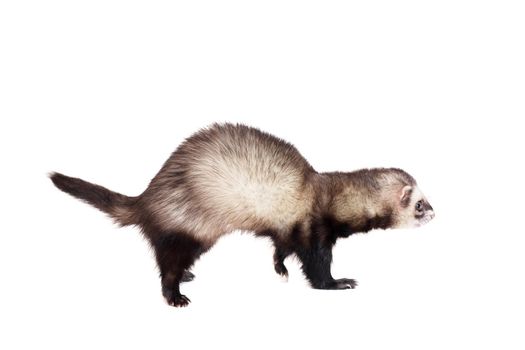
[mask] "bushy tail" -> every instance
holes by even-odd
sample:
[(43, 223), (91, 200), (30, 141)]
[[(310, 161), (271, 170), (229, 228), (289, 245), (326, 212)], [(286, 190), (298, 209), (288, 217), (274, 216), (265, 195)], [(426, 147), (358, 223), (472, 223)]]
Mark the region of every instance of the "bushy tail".
[(123, 195), (109, 190), (101, 186), (87, 182), (78, 178), (69, 177), (55, 172), (48, 175), (56, 187), (65, 192), (90, 204), (102, 211), (106, 213), (122, 226), (135, 224), (133, 208), (136, 198)]

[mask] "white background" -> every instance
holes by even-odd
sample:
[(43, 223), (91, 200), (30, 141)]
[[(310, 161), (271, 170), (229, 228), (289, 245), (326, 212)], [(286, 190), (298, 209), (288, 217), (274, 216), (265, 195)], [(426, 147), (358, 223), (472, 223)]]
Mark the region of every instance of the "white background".
[[(1, 217), (0, 252), (0, 345), (1, 349), (198, 348), (265, 349), (297, 348), (408, 349), (523, 349), (525, 345), (523, 192), (523, 127), (525, 87), (524, 12), (520, 1), (368, 1), (364, 2), (304, 1), (101, 1), (3, 1), (0, 6)], [(361, 283), (356, 290), (320, 291), (308, 288), (296, 261), (289, 258), (290, 283), (281, 283), (273, 270), (270, 242), (247, 235), (234, 234), (224, 238), (194, 266), (196, 280), (181, 287), (193, 302), (185, 309), (173, 309), (164, 303), (151, 250), (135, 228), (118, 229), (103, 214), (54, 188), (45, 173), (55, 170), (85, 179), (129, 195), (139, 195), (167, 157), (185, 137), (213, 121), (234, 121), (256, 126), (292, 142), (318, 171), (349, 171), (364, 167), (401, 166), (415, 177), (435, 209), (437, 218), (422, 229), (373, 232), (340, 241), (334, 251), (333, 273), (337, 277), (355, 278)]]

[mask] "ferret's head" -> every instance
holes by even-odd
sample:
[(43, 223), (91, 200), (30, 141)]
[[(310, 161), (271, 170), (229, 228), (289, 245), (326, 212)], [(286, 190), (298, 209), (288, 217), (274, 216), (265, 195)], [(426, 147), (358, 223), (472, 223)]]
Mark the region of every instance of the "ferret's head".
[(434, 210), (416, 184), (403, 186), (399, 193), (396, 217), (395, 228), (408, 228), (421, 226), (427, 223), (435, 217)]

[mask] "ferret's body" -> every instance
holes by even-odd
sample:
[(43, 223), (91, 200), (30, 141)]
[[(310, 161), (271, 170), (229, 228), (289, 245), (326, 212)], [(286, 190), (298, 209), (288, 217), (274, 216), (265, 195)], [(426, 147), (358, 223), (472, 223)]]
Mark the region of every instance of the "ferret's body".
[(55, 173), (51, 177), (56, 187), (86, 201), (112, 216), (121, 225), (137, 224), (154, 247), (162, 279), (163, 293), (169, 304), (183, 307), (190, 301), (179, 292), (179, 283), (194, 277), (188, 270), (196, 259), (216, 242), (219, 237), (235, 230), (251, 231), (258, 235), (268, 236), (273, 240), (276, 250), (274, 257), (276, 271), (283, 276), (288, 274), (283, 262), (288, 254), (296, 254), (302, 262), (303, 271), (314, 288), (333, 289), (354, 288), (357, 282), (350, 279), (334, 280), (330, 274), (331, 250), (337, 238), (377, 228), (388, 228), (419, 225), (429, 221), (434, 215), (431, 207), (419, 190), (414, 179), (404, 171), (397, 169), (369, 169), (348, 173), (317, 173), (293, 146), (271, 135), (243, 125), (216, 124), (189, 137), (173, 154), (139, 197), (128, 197), (87, 182)]

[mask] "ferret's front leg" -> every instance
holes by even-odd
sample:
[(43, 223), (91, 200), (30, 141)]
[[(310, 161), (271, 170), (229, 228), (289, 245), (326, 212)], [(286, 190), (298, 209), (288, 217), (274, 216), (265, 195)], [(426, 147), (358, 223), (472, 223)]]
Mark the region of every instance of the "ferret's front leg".
[(324, 244), (321, 241), (311, 240), (308, 247), (302, 247), (297, 250), (297, 254), (302, 263), (302, 269), (306, 277), (309, 281), (312, 287), (316, 289), (354, 289), (357, 285), (357, 281), (350, 279), (334, 279), (332, 276), (330, 271), (332, 259), (332, 244)]

